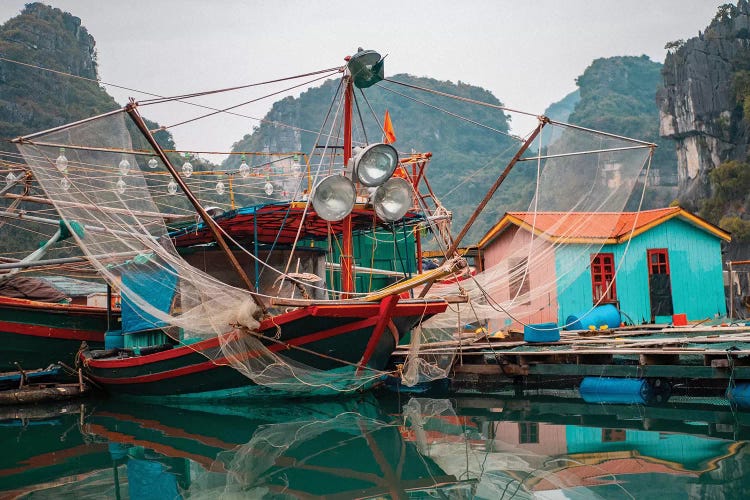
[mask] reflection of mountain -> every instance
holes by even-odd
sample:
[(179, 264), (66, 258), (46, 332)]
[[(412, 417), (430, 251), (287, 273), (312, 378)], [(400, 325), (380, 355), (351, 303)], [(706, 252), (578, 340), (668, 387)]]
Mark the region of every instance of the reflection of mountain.
[(416, 446), (403, 440), (397, 426), (377, 410), (373, 403), (339, 402), (279, 406), (214, 408), (203, 412), (153, 406), (108, 407), (91, 415), (83, 428), (86, 433), (108, 441), (116, 464), (111, 478), (119, 492), (129, 491), (131, 497), (157, 491), (166, 496), (182, 494), (194, 497), (223, 496), (337, 497), (343, 498), (388, 495), (399, 498), (407, 493), (434, 489), (439, 486), (463, 488), (454, 476), (446, 475), (431, 459), (420, 456)]

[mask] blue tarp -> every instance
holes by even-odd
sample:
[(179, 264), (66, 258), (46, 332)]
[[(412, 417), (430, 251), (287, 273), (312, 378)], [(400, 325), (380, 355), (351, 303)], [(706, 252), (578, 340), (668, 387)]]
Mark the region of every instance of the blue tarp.
[(123, 292), (121, 308), (122, 328), (123, 335), (125, 334), (162, 327), (166, 325), (140, 308), (128, 297), (129, 292), (139, 296), (161, 312), (169, 313), (175, 293), (177, 282), (177, 275), (172, 269), (157, 266), (152, 263), (141, 264), (135, 263), (129, 263), (122, 269), (122, 282)]

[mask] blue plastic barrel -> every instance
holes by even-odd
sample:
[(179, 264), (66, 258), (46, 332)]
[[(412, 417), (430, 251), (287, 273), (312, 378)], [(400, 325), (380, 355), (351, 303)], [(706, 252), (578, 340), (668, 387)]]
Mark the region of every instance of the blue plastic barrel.
[(560, 340), (560, 329), (556, 323), (552, 322), (547, 323), (529, 324), (524, 326), (524, 341), (529, 342), (556, 342)]
[(621, 322), (621, 318), (619, 310), (613, 304), (599, 305), (593, 309), (576, 314), (569, 315), (566, 319), (567, 330), (586, 330), (593, 326), (596, 330), (605, 325), (609, 328), (616, 328), (620, 326)]
[(644, 404), (650, 401), (654, 392), (653, 388), (647, 379), (608, 378), (606, 377), (587, 377), (582, 380), (579, 388), (579, 392), (582, 399), (588, 403), (608, 403), (631, 404)]
[(750, 383), (742, 382), (738, 382), (735, 386), (728, 389), (726, 395), (729, 400), (738, 407), (744, 409), (750, 408)]

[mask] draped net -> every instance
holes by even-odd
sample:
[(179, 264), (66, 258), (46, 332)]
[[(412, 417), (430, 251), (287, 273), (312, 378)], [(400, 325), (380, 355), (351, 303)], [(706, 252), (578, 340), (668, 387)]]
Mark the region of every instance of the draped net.
[[(422, 326), (422, 335), (415, 335), (404, 368), (404, 377), (408, 385), (447, 376), (451, 358), (460, 352), (459, 335), (480, 337), (484, 335), (530, 324), (555, 323), (564, 329), (568, 315), (588, 312), (611, 298), (616, 272), (602, 286), (597, 297), (575, 296), (570, 310), (561, 310), (557, 298), (585, 279), (590, 284), (589, 270), (592, 257), (600, 252), (604, 244), (617, 240), (626, 241), (636, 226), (639, 217), (622, 217), (622, 211), (639, 211), (648, 170), (651, 147), (642, 142), (557, 123), (549, 123), (499, 189), (520, 193), (532, 191), (533, 195), (526, 206), (519, 201), (507, 210), (512, 222), (487, 234), (481, 250), (486, 269), (473, 276), (436, 284), (430, 289), (430, 295), (441, 296), (466, 293), (470, 303), (452, 305), (447, 312), (427, 320)], [(439, 351), (421, 352), (422, 347), (436, 341), (445, 342), (453, 341), (453, 347), (444, 346)], [(617, 272), (627, 251), (627, 243), (624, 254), (615, 256), (614, 268)], [(490, 215), (493, 221), (500, 221), (503, 213)], [(467, 240), (462, 246), (477, 243)]]
[[(189, 345), (197, 339), (220, 338), (220, 348), (208, 356), (210, 361), (231, 366), (260, 386), (303, 394), (353, 390), (383, 375), (366, 370), (358, 375), (334, 375), (294, 361), (269, 349), (255, 335), (260, 314), (249, 291), (228, 284), (192, 266), (181, 257), (169, 236), (170, 226), (197, 222), (194, 209), (174, 186), (164, 166), (133, 125), (130, 117), (123, 111), (35, 136), (18, 146), (36, 179), (70, 229), (83, 228), (82, 232), (71, 231), (76, 242), (104, 279), (119, 290), (136, 324), (157, 327), (178, 342)], [(305, 179), (300, 174), (297, 159), (287, 156), (262, 163), (249, 177), (237, 177), (238, 202), (252, 203), (294, 199), (301, 191), (300, 187)], [(218, 205), (216, 184), (227, 181), (222, 175), (208, 176), (196, 171), (190, 176), (182, 175), (203, 206)], [(316, 260), (312, 260), (297, 271), (316, 272)], [(184, 160), (173, 155), (172, 162)], [(66, 162), (58, 161), (64, 155)]]

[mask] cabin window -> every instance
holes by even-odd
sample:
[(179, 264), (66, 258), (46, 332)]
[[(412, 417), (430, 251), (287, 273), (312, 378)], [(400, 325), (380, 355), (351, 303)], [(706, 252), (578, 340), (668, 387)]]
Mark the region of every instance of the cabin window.
[(592, 255), (591, 261), (592, 290), (594, 303), (612, 303), (617, 302), (617, 297), (615, 279), (615, 272), (614, 255), (611, 253), (601, 253)]
[(520, 258), (509, 258), (509, 296), (510, 300), (514, 300), (520, 297), (524, 298), (523, 305), (530, 305), (529, 297), (530, 287), (530, 270), (526, 268), (528, 262), (526, 257)]
[(519, 444), (539, 443), (539, 427), (538, 423), (518, 422), (519, 436)]
[(608, 429), (602, 428), (602, 442), (624, 442), (626, 439), (626, 431), (623, 429)]
[(669, 267), (669, 262), (667, 249), (647, 249), (647, 254), (649, 269), (649, 275), (661, 274), (666, 275), (670, 274)]

